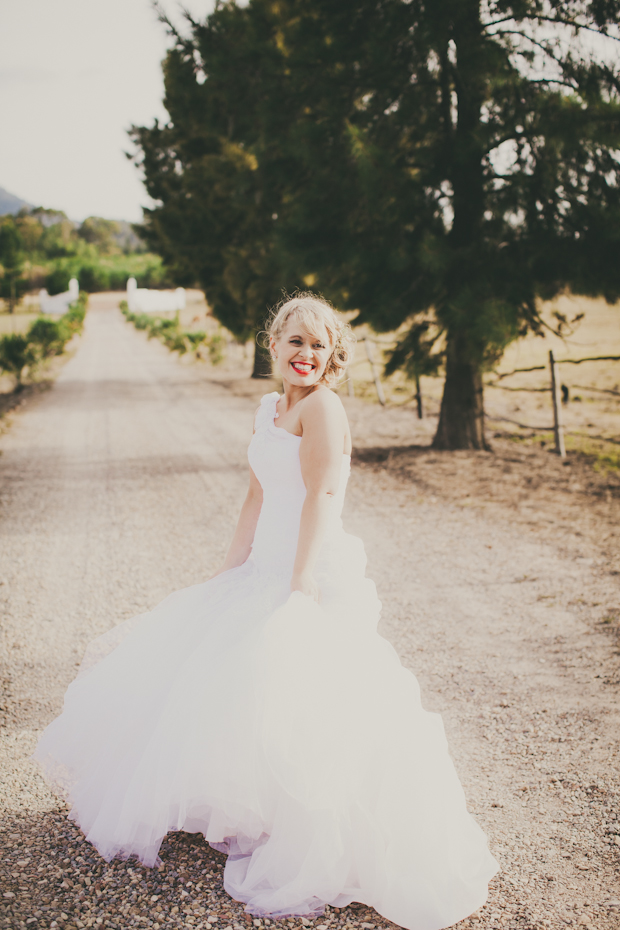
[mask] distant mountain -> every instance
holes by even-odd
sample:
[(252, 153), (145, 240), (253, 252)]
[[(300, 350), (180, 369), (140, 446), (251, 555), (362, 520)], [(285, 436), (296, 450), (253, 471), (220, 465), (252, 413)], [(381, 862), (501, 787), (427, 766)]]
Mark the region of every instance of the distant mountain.
[[(15, 215), (23, 208), (34, 211), (33, 215), (46, 227), (67, 219), (65, 212), (50, 209), (38, 208), (0, 187), (0, 217), (9, 214)], [(112, 237), (124, 252), (141, 252), (147, 250), (144, 242), (135, 232), (132, 224), (124, 220), (116, 220), (118, 230), (112, 233)], [(80, 226), (80, 222), (70, 221), (76, 229)]]
[(119, 232), (113, 236), (117, 243), (124, 251), (133, 252), (137, 251), (139, 252), (146, 251), (147, 248), (144, 242), (135, 232), (132, 225), (126, 221), (122, 220), (118, 220), (119, 228)]
[(31, 208), (32, 205), (7, 191), (4, 188), (0, 187), (0, 215), (13, 214), (17, 214), (22, 207)]

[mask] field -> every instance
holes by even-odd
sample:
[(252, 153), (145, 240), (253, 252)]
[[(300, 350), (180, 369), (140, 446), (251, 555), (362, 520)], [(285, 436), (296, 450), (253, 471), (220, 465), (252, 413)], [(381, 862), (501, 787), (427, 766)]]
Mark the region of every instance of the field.
[(31, 304), (27, 304), (25, 307), (21, 307), (13, 315), (5, 311), (0, 313), (0, 336), (12, 333), (25, 333), (32, 322), (39, 316), (38, 309)]
[[(553, 412), (549, 384), (548, 354), (551, 349), (560, 365), (560, 380), (568, 389), (568, 402), (563, 405), (564, 426), (567, 433), (567, 447), (589, 452), (617, 463), (614, 447), (620, 438), (620, 361), (587, 362), (580, 364), (561, 364), (562, 360), (599, 356), (620, 355), (620, 305), (609, 306), (604, 300), (563, 297), (544, 306), (543, 317), (551, 325), (555, 322), (552, 315), (556, 309), (571, 319), (581, 312), (585, 314), (572, 333), (562, 338), (547, 331), (543, 337), (530, 335), (510, 345), (496, 369), (485, 376), (485, 407), (489, 430), (545, 445), (552, 441)], [(443, 384), (441, 377), (422, 377), (425, 418), (416, 428), (416, 442), (430, 441), (436, 425)], [(355, 360), (351, 369), (355, 395), (376, 402), (376, 392), (363, 344), (358, 344)], [(414, 405), (414, 385), (398, 373), (383, 382), (388, 404)], [(383, 357), (394, 341), (389, 334), (375, 337), (376, 354)], [(543, 366), (543, 370), (497, 378), (516, 369)]]

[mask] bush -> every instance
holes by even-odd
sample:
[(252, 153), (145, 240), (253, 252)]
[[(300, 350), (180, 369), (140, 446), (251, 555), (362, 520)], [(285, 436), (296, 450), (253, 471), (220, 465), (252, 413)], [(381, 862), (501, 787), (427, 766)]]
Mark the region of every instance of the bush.
[(121, 301), (119, 306), (126, 319), (138, 329), (147, 331), (149, 338), (158, 338), (172, 351), (176, 351), (182, 354), (193, 351), (198, 358), (205, 358), (204, 354), (199, 350), (206, 345), (209, 361), (214, 365), (220, 364), (224, 360), (226, 341), (224, 335), (219, 331), (210, 336), (203, 331), (187, 331), (180, 329), (178, 315), (173, 319), (154, 316), (147, 314), (132, 314), (126, 301)]
[(193, 348), (196, 349), (198, 348), (200, 344), (207, 341), (207, 334), (202, 331), (197, 331), (193, 332), (185, 332), (185, 337)]
[(68, 327), (61, 322), (44, 317), (39, 317), (33, 322), (28, 331), (27, 338), (32, 345), (39, 358), (46, 358), (61, 354), (71, 334)]
[(56, 267), (47, 276), (45, 280), (45, 286), (49, 294), (53, 295), (66, 292), (69, 287), (69, 281), (73, 275), (69, 269), (65, 267)]
[(174, 319), (151, 317), (147, 317), (148, 321), (146, 328), (149, 330), (149, 338), (158, 337), (165, 341), (168, 338), (170, 338), (176, 334), (178, 330), (178, 320)]
[(57, 320), (43, 316), (39, 317), (31, 324), (26, 335), (16, 334), (6, 335), (0, 339), (0, 370), (14, 375), (19, 386), (22, 380), (23, 371), (26, 366), (32, 366), (46, 358), (61, 354), (74, 333), (79, 332), (82, 328), (85, 317), (88, 295), (81, 292), (78, 299), (71, 304), (67, 312)]
[[(115, 288), (112, 284), (112, 277), (111, 270), (100, 262), (91, 264), (82, 264), (77, 274), (80, 285), (85, 291), (92, 292), (106, 291)], [(123, 288), (126, 286), (124, 282)]]
[(146, 314), (130, 314), (128, 318), (129, 318), (136, 328), (140, 330), (145, 330), (149, 329), (152, 322), (151, 318)]
[(180, 355), (188, 351), (188, 344), (185, 338), (185, 334), (181, 331), (177, 331), (175, 332), (170, 332), (163, 337), (163, 341), (170, 351), (178, 351)]
[(209, 361), (214, 365), (220, 364), (225, 359), (225, 346), (226, 342), (224, 336), (219, 332), (215, 332), (208, 342)]
[(84, 322), (88, 300), (88, 295), (82, 291), (77, 300), (70, 305), (68, 310), (61, 318), (61, 322), (68, 326), (72, 334), (81, 331)]
[(16, 377), (18, 385), (21, 385), (23, 371), (25, 367), (33, 364), (36, 360), (36, 356), (33, 348), (29, 342), (28, 337), (23, 335), (14, 333), (3, 336), (0, 340), (0, 369), (12, 374)]

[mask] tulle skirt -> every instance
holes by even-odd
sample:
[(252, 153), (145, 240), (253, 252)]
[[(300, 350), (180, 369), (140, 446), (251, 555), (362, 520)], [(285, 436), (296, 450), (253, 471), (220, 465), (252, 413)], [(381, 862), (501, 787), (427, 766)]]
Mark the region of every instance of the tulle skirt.
[(473, 912), (486, 901), (487, 883), (497, 869), (483, 833), (467, 811), (464, 795), (448, 751), (440, 716), (423, 710), (416, 678), (403, 667), (391, 645), (375, 632), (380, 608), (373, 584), (360, 571), (364, 550), (349, 536), (350, 557), (339, 573), (319, 571), (321, 606), (299, 593), (290, 594), (286, 578), (260, 571), (252, 560), (209, 581), (172, 594), (153, 610), (120, 625), (90, 644), (79, 674), (67, 691), (63, 713), (45, 730), (34, 755), (48, 780), (71, 803), (71, 816), (105, 859), (134, 856), (147, 865), (156, 865), (162, 839), (171, 829), (202, 833), (211, 845), (228, 854), (224, 877), (225, 890), (255, 915), (317, 915), (326, 905), (345, 906), (354, 900), (373, 906), (383, 916), (411, 930), (440, 930)]

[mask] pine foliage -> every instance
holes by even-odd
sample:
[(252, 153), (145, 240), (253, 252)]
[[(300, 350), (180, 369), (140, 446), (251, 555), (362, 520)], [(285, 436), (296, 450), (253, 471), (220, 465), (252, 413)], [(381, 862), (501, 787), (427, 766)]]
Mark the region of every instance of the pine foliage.
[(167, 125), (133, 129), (148, 190), (158, 205), (148, 212), (144, 235), (188, 280), (200, 280), (219, 319), (241, 337), (260, 328), (265, 311), (286, 288), (313, 286), (381, 331), (412, 325), (390, 362), (422, 370), (436, 364), (437, 339), (429, 340), (421, 324), (431, 315), (443, 340), (446, 383), (436, 444), (441, 447), (485, 447), (481, 376), (517, 335), (543, 328), (538, 302), (565, 290), (617, 300), (620, 295), (619, 46), (620, 0), (346, 0), (252, 0), (246, 8), (223, 3), (202, 23), (188, 19), (188, 34), (176, 34), (165, 64)]

